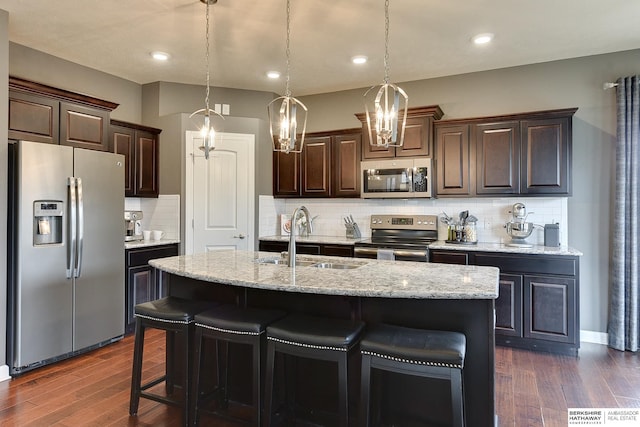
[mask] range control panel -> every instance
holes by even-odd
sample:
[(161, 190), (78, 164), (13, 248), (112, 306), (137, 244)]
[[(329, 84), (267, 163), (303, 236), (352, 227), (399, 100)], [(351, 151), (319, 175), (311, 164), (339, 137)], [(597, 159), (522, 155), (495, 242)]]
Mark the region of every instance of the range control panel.
[(370, 224), (371, 229), (396, 229), (419, 230), (433, 230), (437, 231), (437, 215), (371, 215)]

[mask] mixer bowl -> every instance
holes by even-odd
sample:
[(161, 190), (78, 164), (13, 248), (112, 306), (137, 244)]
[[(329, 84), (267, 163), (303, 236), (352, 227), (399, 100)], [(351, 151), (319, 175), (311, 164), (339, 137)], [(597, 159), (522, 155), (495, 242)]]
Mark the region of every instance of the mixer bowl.
[(525, 239), (530, 236), (534, 228), (534, 224), (530, 222), (506, 222), (506, 228), (507, 234), (513, 238), (518, 239)]

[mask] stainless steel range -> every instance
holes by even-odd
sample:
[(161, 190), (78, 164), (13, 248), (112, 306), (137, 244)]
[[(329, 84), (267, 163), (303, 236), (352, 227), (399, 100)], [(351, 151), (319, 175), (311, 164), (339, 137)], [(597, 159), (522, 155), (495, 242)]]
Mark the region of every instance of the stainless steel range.
[(355, 243), (354, 248), (354, 256), (360, 258), (396, 259), (395, 260), (428, 262), (428, 245), (437, 240), (437, 215), (372, 215), (370, 219), (371, 238)]

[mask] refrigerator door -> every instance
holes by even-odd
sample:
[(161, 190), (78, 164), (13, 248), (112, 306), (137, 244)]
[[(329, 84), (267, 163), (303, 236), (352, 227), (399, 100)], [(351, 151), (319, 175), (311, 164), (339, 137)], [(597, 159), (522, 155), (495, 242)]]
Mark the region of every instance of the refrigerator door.
[[(14, 309), (13, 351), (12, 370), (53, 357), (70, 352), (72, 348), (72, 280), (66, 278), (68, 208), (67, 201), (67, 180), (73, 173), (73, 149), (69, 147), (21, 141), (18, 147), (18, 177), (13, 190), (18, 192), (15, 205), (17, 223), (16, 266), (15, 281), (11, 283)], [(38, 200), (53, 200), (62, 201), (64, 206), (62, 244), (33, 245), (37, 225), (34, 219), (34, 202)]]
[(78, 180), (78, 221), (79, 225), (78, 236), (77, 272), (79, 277), (75, 278), (73, 345), (74, 351), (83, 349), (122, 336), (124, 332), (125, 304), (124, 244), (122, 234), (122, 217), (124, 210), (124, 155), (81, 149), (74, 149), (74, 175)]

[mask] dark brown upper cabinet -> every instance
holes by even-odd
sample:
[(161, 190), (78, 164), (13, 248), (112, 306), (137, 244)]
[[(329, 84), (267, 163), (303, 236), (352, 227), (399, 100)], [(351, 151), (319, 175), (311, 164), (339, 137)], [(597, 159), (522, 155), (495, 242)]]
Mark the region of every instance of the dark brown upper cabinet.
[(307, 135), (302, 153), (287, 153), (273, 152), (273, 191), (275, 197), (360, 197), (360, 160), (361, 140), (360, 129), (349, 129), (336, 131), (311, 133)]
[(411, 157), (426, 156), (428, 157), (432, 155), (432, 137), (434, 120), (438, 120), (444, 115), (439, 106), (435, 105), (408, 109), (404, 141), (402, 147), (388, 147), (388, 148), (372, 146), (369, 142), (369, 136), (365, 113), (359, 113), (355, 115), (362, 123), (362, 160), (371, 159), (401, 157)]
[(118, 104), (66, 91), (15, 77), (9, 77), (9, 126), (8, 135), (10, 139), (19, 139), (77, 147), (103, 151), (107, 151), (109, 146), (108, 127), (110, 113)]
[(529, 195), (534, 196), (571, 195), (571, 171), (572, 117), (577, 109), (571, 108), (492, 117), (441, 121), (435, 124), (436, 196), (455, 197), (510, 195)]
[(159, 139), (160, 129), (119, 121), (111, 120), (109, 150), (125, 156), (125, 197), (159, 197)]

